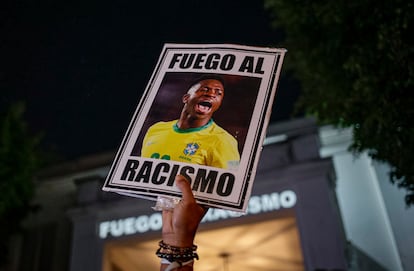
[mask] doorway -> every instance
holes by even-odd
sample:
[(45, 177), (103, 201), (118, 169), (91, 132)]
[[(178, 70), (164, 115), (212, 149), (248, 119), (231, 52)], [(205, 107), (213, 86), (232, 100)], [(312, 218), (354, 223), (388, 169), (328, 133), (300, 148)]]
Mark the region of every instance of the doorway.
[[(248, 271), (252, 270), (261, 271), (304, 271), (304, 264), (295, 217), (284, 217), (255, 223), (235, 225), (218, 229), (199, 231), (196, 237), (195, 243), (198, 247), (198, 253), (201, 259), (195, 263), (195, 269), (205, 271)], [(106, 244), (104, 250), (103, 271), (159, 270), (159, 260), (155, 255), (159, 239), (146, 240), (131, 239), (120, 241), (111, 241)]]

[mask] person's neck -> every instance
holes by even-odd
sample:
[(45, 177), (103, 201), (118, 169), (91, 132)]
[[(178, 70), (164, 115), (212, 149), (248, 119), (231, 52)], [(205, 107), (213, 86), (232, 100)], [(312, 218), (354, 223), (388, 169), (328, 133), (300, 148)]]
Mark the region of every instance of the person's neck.
[(198, 128), (204, 126), (208, 124), (210, 120), (210, 118), (201, 119), (197, 118), (194, 118), (190, 116), (181, 116), (177, 123), (177, 128), (185, 130), (183, 129)]

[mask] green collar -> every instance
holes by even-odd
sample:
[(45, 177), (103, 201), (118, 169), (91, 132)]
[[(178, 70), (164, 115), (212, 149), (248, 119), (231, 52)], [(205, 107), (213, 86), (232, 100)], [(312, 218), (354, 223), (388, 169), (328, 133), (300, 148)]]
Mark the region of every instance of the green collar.
[(179, 128), (177, 124), (178, 120), (173, 126), (173, 130), (176, 132), (181, 133), (188, 133), (200, 131), (205, 129), (211, 126), (213, 123), (214, 122), (213, 119), (210, 119), (208, 123), (206, 125), (194, 128), (182, 129)]

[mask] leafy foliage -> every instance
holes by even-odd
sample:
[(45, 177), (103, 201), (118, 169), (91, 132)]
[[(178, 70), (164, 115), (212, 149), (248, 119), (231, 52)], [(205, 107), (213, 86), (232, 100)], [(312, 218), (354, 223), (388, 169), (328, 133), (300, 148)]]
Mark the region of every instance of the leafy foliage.
[(399, 0), (377, 1), (369, 0), (329, 1), (265, 0), (265, 6), (274, 16), (274, 26), (283, 29), (286, 35), (284, 47), (288, 48), (287, 67), (293, 71), (301, 83), (303, 92), (296, 107), (316, 117), (323, 124), (333, 124), (339, 127), (352, 127), (354, 132), (353, 143), (350, 149), (357, 154), (366, 150), (373, 159), (389, 163), (392, 168), (390, 173), (391, 181), (406, 189), (405, 203), (409, 206), (414, 204), (414, 167), (412, 162), (414, 147), (414, 130), (412, 122), (414, 118), (414, 96), (410, 95), (414, 85), (414, 47), (412, 34), (414, 14), (414, 4), (409, 1)]
[(7, 112), (1, 112), (0, 119), (0, 189), (1, 193), (0, 202), (0, 232), (6, 235), (1, 238), (0, 245), (0, 267), (7, 259), (8, 236), (18, 230), (21, 221), (28, 213), (31, 210), (30, 201), (34, 193), (33, 176), (35, 171), (39, 165), (37, 146), (39, 142), (39, 137), (30, 137), (27, 127), (23, 119), (24, 107), (24, 103), (18, 103), (11, 106)]

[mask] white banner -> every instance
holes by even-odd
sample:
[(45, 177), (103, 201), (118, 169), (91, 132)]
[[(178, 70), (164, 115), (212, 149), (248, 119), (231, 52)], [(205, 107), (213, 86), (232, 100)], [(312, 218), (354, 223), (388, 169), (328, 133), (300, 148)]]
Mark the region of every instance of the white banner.
[(245, 212), (254, 180), (257, 165), (270, 116), (283, 59), (286, 49), (266, 48), (225, 44), (165, 44), (155, 69), (133, 117), (107, 177), (103, 190), (155, 200), (159, 196), (180, 197), (179, 191), (174, 185), (174, 179), (177, 174), (184, 175), (191, 183), (192, 189), (198, 202), (213, 207), (236, 211)]

